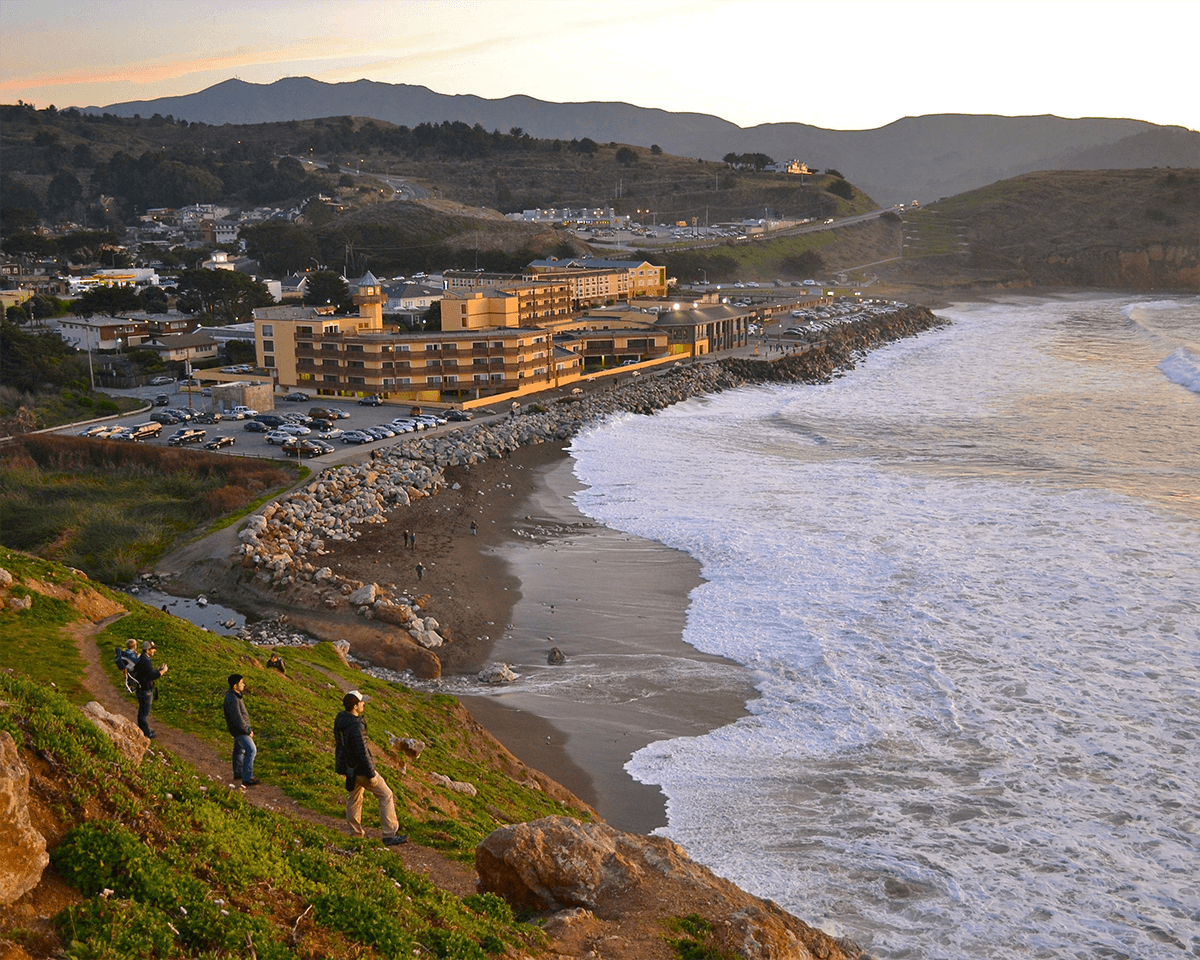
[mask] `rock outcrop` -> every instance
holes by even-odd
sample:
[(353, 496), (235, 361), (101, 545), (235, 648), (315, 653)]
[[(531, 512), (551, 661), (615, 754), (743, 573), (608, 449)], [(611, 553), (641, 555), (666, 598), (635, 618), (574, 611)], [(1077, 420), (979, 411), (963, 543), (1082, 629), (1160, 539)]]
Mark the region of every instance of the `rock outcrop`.
[(7, 731), (0, 730), (0, 826), (0, 903), (3, 907), (14, 903), (40, 882), (42, 874), (49, 862), (45, 839), (32, 824), (29, 812), (29, 770), (21, 758), (14, 740)]
[[(602, 823), (585, 823), (566, 817), (553, 817), (504, 827), (491, 833), (476, 850), (480, 889), (498, 895), (517, 908), (551, 915), (546, 926), (553, 929), (558, 951), (571, 947), (573, 930), (593, 944), (606, 938), (629, 940), (631, 949), (646, 949), (633, 934), (637, 927), (695, 914), (711, 926), (705, 941), (715, 955), (761, 960), (840, 960), (860, 954), (855, 945), (838, 941), (800, 921), (773, 903), (752, 896), (692, 860), (670, 839), (626, 834)], [(640, 955), (622, 952), (616, 944), (595, 956), (616, 957)]]
[(103, 705), (96, 701), (90, 701), (83, 708), (83, 712), (113, 743), (121, 754), (136, 763), (140, 763), (150, 745), (149, 741), (136, 724), (125, 717), (111, 713)]

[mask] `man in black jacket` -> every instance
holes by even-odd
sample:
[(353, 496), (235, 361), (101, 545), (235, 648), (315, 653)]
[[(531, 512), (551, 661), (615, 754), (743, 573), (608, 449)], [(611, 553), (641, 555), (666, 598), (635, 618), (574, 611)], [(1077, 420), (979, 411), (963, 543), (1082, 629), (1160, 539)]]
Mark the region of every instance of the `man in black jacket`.
[(382, 776), (377, 772), (371, 756), (363, 713), (368, 698), (355, 689), (343, 696), (343, 710), (337, 715), (334, 728), (336, 766), (337, 772), (345, 774), (347, 791), (346, 818), (355, 836), (365, 836), (361, 821), (364, 790), (368, 790), (378, 798), (384, 845), (391, 846), (407, 842), (408, 837), (397, 834), (398, 826), (393, 793)]
[(241, 675), (233, 674), (228, 677), (229, 688), (224, 699), (224, 715), (227, 727), (234, 740), (232, 755), (233, 779), (242, 781), (244, 787), (257, 786), (261, 781), (254, 777), (253, 766), (257, 751), (247, 709), (243, 701), (245, 682)]
[(156, 697), (155, 685), (157, 680), (169, 670), (166, 664), (156, 669), (151, 661), (157, 648), (153, 640), (145, 640), (142, 646), (142, 653), (134, 669), (134, 676), (140, 686), (137, 693), (139, 705), (137, 724), (144, 734), (151, 740), (157, 736), (149, 727), (149, 718), (151, 707)]

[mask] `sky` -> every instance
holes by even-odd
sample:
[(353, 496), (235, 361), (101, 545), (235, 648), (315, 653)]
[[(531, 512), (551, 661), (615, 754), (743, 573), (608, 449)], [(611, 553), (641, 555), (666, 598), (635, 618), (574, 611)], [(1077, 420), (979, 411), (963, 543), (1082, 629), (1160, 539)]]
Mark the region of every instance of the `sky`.
[(232, 77), (263, 84), (288, 76), (306, 76), (332, 83), (364, 79), (426, 86), (436, 92), (498, 98), (518, 93), (553, 102), (622, 101), (640, 106), (712, 114), (744, 127), (769, 122), (802, 122), (832, 129), (869, 129), (909, 116), (937, 113), (1122, 117), (1200, 129), (1200, 0), (588, 0), (31, 0), (0, 0), (0, 102), (85, 107), (192, 93)]

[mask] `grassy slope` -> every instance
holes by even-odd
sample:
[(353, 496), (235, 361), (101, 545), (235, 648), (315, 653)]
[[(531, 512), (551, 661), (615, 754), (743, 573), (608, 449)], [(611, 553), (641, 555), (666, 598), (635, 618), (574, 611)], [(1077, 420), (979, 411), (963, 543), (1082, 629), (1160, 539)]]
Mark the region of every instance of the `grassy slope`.
[(219, 526), (236, 520), (282, 489), (311, 473), (309, 466), (141, 444), (71, 437), (44, 436), (23, 438), (0, 450), (0, 542), (74, 566), (107, 583), (127, 582), (183, 537), (209, 525)]
[[(229, 745), (220, 712), (229, 672), (248, 676), (248, 702), (260, 749), (256, 772), (309, 809), (336, 817), (343, 811), (344, 790), (331, 768), (331, 732), (342, 686), (357, 686), (372, 695), (369, 718), (378, 764), (396, 793), (402, 828), (421, 843), (469, 861), (478, 842), (499, 824), (554, 814), (588, 815), (516, 780), (530, 775), (471, 722), (453, 699), (372, 680), (341, 662), (328, 643), (288, 654), (289, 676), (260, 668), (258, 647), (211, 634), (97, 586), (56, 564), (0, 549), (0, 564), (20, 582), (34, 579), (78, 599), (61, 601), (17, 585), (9, 595), (31, 597), (30, 609), (0, 609), (0, 642), (6, 669), (0, 672), (0, 727), (48, 763), (61, 789), (49, 834), (69, 841), (54, 854), (58, 871), (83, 893), (84, 905), (58, 918), (62, 938), (80, 940), (68, 957), (126, 957), (160, 938), (159, 956), (193, 955), (243, 944), (250, 933), (259, 957), (287, 955), (288, 928), (308, 905), (314, 905), (307, 942), (295, 950), (300, 956), (407, 956), (418, 941), (434, 956), (481, 957), (508, 943), (536, 940), (534, 932), (513, 923), (506, 907), (492, 898), (459, 901), (409, 873), (375, 846), (260, 810), (163, 752), (135, 767), (115, 753), (74, 707), (90, 698), (83, 684), (83, 664), (70, 637), (71, 625), (93, 620), (78, 609), (94, 596), (118, 601), (130, 610), (96, 637), (109, 678), (117, 682), (111, 651), (129, 635), (158, 642), (158, 659), (171, 667), (155, 710), (156, 721), (198, 736), (223, 754)], [(423, 739), (428, 746), (416, 769), (401, 775), (401, 756), (386, 748), (387, 732)], [(425, 770), (474, 784), (474, 797), (432, 783)], [(196, 926), (180, 921), (179, 905), (188, 905)], [(112, 902), (98, 896), (105, 886), (117, 891)], [(213, 909), (216, 900), (227, 901), (228, 917)]]

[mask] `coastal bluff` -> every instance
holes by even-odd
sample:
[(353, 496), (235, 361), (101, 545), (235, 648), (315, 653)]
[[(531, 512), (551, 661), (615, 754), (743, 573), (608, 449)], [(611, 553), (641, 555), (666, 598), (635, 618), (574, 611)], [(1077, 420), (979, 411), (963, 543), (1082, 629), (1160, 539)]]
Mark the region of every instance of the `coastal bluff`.
[(408, 671), (426, 680), (442, 676), (441, 650), (447, 641), (447, 631), (416, 599), (377, 583), (346, 578), (324, 561), (336, 544), (357, 541), (368, 526), (403, 518), (404, 509), (420, 499), (437, 495), (448, 486), (446, 471), (506, 457), (529, 444), (566, 443), (587, 424), (621, 411), (648, 415), (684, 400), (756, 383), (823, 383), (852, 368), (870, 349), (947, 323), (924, 307), (907, 307), (846, 322), (811, 340), (797, 338), (787, 343), (788, 352), (778, 357), (728, 357), (676, 363), (660, 375), (633, 377), (580, 394), (530, 404), (519, 413), (435, 436), (407, 439), (373, 451), (365, 462), (328, 468), (301, 488), (249, 518), (239, 532), (233, 567), (238, 582), (231, 591), (278, 604), (283, 599), (293, 608), (354, 615), (375, 628), (354, 645), (354, 655), (386, 670)]

